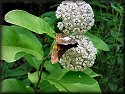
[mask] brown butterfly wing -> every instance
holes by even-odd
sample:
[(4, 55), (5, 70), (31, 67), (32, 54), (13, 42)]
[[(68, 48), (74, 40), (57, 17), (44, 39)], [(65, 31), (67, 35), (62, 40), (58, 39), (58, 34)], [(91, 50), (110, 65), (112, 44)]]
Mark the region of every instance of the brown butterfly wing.
[(51, 54), (51, 60), (52, 64), (54, 64), (59, 61), (58, 56), (58, 50), (56, 42), (55, 44)]
[(60, 59), (65, 52), (69, 49), (73, 47), (77, 47), (77, 43), (73, 44), (70, 44), (66, 45), (58, 44), (58, 46), (59, 46), (61, 50), (58, 51), (58, 60), (60, 60)]
[(74, 38), (73, 40), (72, 38), (69, 40), (64, 40), (64, 38), (63, 38), (60, 40), (61, 41), (56, 44), (68, 45), (71, 44), (73, 45), (77, 43)]
[(59, 61), (62, 56), (66, 51), (67, 50), (73, 47), (77, 47), (78, 44), (74, 39), (70, 38), (69, 40), (65, 40), (64, 34), (60, 33), (58, 34), (56, 34), (56, 42), (55, 42), (53, 50), (52, 49), (51, 60), (52, 64), (54, 64)]

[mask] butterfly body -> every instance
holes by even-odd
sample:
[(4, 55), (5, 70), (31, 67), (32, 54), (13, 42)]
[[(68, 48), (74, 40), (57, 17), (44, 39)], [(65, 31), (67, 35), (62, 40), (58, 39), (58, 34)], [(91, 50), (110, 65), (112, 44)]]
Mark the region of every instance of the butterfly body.
[(51, 56), (51, 60), (52, 64), (54, 64), (58, 62), (62, 56), (66, 51), (67, 50), (73, 47), (77, 47), (77, 45), (78, 43), (73, 39), (69, 37), (65, 37), (63, 33), (57, 33), (56, 36), (55, 42), (53, 48)]

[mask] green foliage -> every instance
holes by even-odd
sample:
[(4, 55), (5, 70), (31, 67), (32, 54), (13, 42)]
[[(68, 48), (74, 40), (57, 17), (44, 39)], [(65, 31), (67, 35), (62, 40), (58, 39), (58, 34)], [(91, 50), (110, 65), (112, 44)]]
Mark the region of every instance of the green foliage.
[(50, 36), (54, 38), (55, 34), (54, 30), (49, 26), (49, 24), (42, 19), (31, 14), (25, 11), (21, 10), (13, 10), (9, 12), (5, 15), (5, 20), (10, 23), (18, 25), (28, 29), (36, 33), (41, 34), (45, 33)]
[(83, 71), (83, 72), (91, 77), (95, 77), (100, 76), (100, 75), (94, 72), (91, 68), (87, 68), (87, 69)]
[(124, 12), (124, 8), (119, 4), (115, 2), (111, 2), (111, 7), (115, 10), (121, 14)]
[(59, 90), (54, 86), (56, 85), (51, 84), (49, 81), (45, 80), (44, 79), (41, 85), (40, 86), (41, 88), (40, 92), (47, 93), (59, 93)]
[[(40, 81), (41, 84), (45, 82), (44, 81), (46, 81), (50, 83), (50, 85), (51, 85), (55, 86), (50, 88), (50, 89), (55, 87), (56, 88), (61, 92), (99, 92), (97, 93), (101, 92), (98, 84), (97, 81), (87, 75), (82, 72), (77, 72), (69, 71), (61, 69), (56, 69), (56, 71), (54, 71), (50, 74), (49, 75), (44, 73), (42, 76), (42, 79), (43, 81)], [(28, 73), (28, 77), (32, 83), (36, 84), (38, 80), (38, 74), (36, 71), (35, 73), (29, 74)], [(46, 86), (44, 85), (46, 88), (48, 85), (47, 83)], [(92, 90), (87, 89), (89, 88)]]
[(123, 13), (124, 9), (122, 5), (122, 1), (120, 2), (116, 1), (118, 2), (113, 1), (111, 2), (99, 2), (95, 1), (95, 3), (92, 3), (95, 16), (96, 20), (94, 21), (96, 21), (94, 27), (89, 31), (98, 37), (100, 38), (107, 43), (110, 50), (111, 51), (105, 52), (98, 52), (98, 53), (97, 57), (96, 62), (93, 68), (94, 68), (95, 72), (99, 73), (100, 75), (100, 79), (98, 80), (101, 88), (102, 92), (106, 93), (111, 92), (116, 93), (123, 92), (124, 88), (123, 82), (124, 82), (124, 70), (123, 66), (124, 60), (124, 38), (123, 21)]
[(2, 35), (2, 46), (1, 44), (2, 50), (2, 59), (8, 62), (12, 62), (17, 60), (21, 58), (21, 57), (25, 55), (25, 53), (29, 53), (34, 56), (39, 60), (42, 60), (43, 56), (42, 46), (41, 44), (35, 36), (28, 30), (21, 27), (15, 26), (3, 26), (1, 31)]
[[(93, 43), (96, 48), (98, 49), (97, 58), (93, 67), (80, 72), (71, 71), (63, 69), (59, 63), (51, 64), (50, 58), (48, 57), (52, 50), (53, 44), (53, 39), (51, 39), (55, 37), (55, 32), (57, 21), (55, 15), (55, 11), (45, 12), (39, 17), (33, 15), (25, 11), (21, 10), (13, 10), (9, 12), (5, 15), (5, 21), (16, 25), (8, 26), (3, 26), (1, 31), (2, 35), (2, 60), (4, 60), (2, 63), (2, 74), (1, 76), (2, 80), (1, 84), (2, 88), (1, 89), (2, 93), (58, 93), (62, 92), (73, 93), (92, 93), (123, 92), (124, 88), (123, 86), (124, 72), (124, 67), (123, 69), (124, 61), (124, 30), (122, 30), (123, 24), (122, 25), (123, 17), (123, 13), (124, 9), (119, 2), (115, 2), (107, 3), (95, 1), (91, 1), (90, 4), (92, 5), (95, 16), (95, 25), (84, 35), (87, 35)], [(40, 34), (44, 35), (41, 38)], [(12, 63), (5, 63), (10, 62)]]
[[(24, 59), (22, 59), (15, 62), (11, 63), (2, 62), (4, 63), (1, 62), (2, 64), (2, 70), (3, 70), (0, 77), (1, 77), (2, 81), (4, 79), (10, 78), (14, 77), (12, 78), (21, 79), (25, 79), (23, 80), (27, 81), (26, 84), (29, 84), (29, 81), (26, 80), (25, 78), (27, 78), (27, 73), (32, 70), (32, 67), (29, 63), (25, 62), (24, 64)], [(21, 66), (20, 64), (21, 61)]]
[[(52, 65), (51, 61), (46, 61), (45, 65), (44, 66), (48, 72), (52, 73), (57, 70), (61, 69), (61, 65), (60, 67), (59, 63), (53, 64)], [(55, 69), (56, 69), (56, 70), (55, 71)]]
[(25, 92), (26, 93), (30, 93), (28, 89), (26, 87), (21, 81), (16, 79), (11, 78), (9, 79), (5, 79), (5, 80), (1, 82), (2, 87), (1, 90), (2, 93), (9, 93), (7, 92), (12, 93), (20, 93), (18, 92), (23, 93)]
[(29, 54), (27, 54), (23, 56), (27, 61), (30, 65), (31, 65), (36, 69), (38, 70), (41, 63), (41, 60), (35, 59), (37, 58)]
[(41, 15), (40, 17), (46, 21), (54, 30), (55, 28), (55, 24), (56, 26), (57, 19), (55, 15), (55, 11), (50, 11), (52, 12), (47, 12)]
[(108, 46), (104, 41), (97, 37), (87, 32), (85, 35), (88, 36), (93, 43), (96, 48), (100, 50), (109, 51), (109, 47)]

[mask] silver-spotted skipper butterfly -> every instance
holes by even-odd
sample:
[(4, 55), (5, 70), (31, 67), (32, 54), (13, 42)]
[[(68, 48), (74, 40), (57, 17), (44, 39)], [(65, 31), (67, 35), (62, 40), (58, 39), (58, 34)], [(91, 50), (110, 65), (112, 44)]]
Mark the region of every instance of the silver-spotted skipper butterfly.
[(73, 47), (77, 47), (78, 43), (75, 41), (76, 40), (69, 37), (67, 37), (62, 33), (57, 33), (56, 36), (54, 45), (52, 50), (51, 59), (52, 64), (54, 64), (58, 62), (62, 56), (66, 51), (67, 50)]

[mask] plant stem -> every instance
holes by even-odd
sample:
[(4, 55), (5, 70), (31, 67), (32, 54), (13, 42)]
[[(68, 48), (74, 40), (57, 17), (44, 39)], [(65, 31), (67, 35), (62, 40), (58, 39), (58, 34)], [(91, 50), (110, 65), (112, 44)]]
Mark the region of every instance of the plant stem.
[[(42, 72), (44, 65), (45, 61), (49, 58), (51, 53), (49, 54), (45, 57), (40, 65), (38, 72), (38, 81), (35, 88), (35, 94), (39, 93), (38, 92), (38, 90), (37, 90), (40, 82), (41, 80)], [(40, 75), (39, 73), (40, 71)]]

